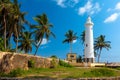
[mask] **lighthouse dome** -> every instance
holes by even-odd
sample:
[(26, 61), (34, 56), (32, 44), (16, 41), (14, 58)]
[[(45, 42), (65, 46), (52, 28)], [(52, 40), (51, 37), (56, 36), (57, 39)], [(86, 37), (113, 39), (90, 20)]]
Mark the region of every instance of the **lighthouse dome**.
[(91, 18), (90, 15), (87, 19), (87, 20), (85, 24), (86, 27), (93, 26), (94, 25), (92, 21), (91, 22)]

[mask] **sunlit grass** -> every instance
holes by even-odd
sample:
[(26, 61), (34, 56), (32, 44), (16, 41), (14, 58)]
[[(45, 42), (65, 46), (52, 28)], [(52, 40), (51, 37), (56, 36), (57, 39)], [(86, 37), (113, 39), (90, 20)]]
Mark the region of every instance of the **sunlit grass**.
[(10, 73), (12, 74), (4, 75), (4, 76), (19, 77), (27, 78), (31, 77), (35, 78), (38, 77), (36, 78), (40, 77), (39, 78), (43, 77), (42, 78), (46, 77), (51, 78), (77, 78), (92, 77), (107, 77), (120, 76), (120, 70), (116, 69), (107, 68), (101, 67), (103, 68), (80, 68), (70, 67), (72, 68), (57, 66), (59, 67), (53, 68), (32, 68), (28, 70), (18, 70), (18, 73), (17, 70), (12, 72)]

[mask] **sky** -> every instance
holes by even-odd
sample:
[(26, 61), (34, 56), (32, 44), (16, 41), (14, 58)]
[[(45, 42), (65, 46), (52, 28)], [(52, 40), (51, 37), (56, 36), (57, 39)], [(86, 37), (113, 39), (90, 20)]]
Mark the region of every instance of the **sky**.
[[(50, 30), (56, 35), (56, 38), (51, 37), (48, 42), (44, 38), (42, 44), (39, 49), (37, 53), (37, 55), (45, 57), (50, 57), (51, 55), (55, 55), (62, 59), (65, 59), (67, 54), (70, 50), (69, 49), (69, 44), (63, 44), (62, 42), (65, 38), (65, 33), (69, 30), (73, 30), (80, 38), (81, 33), (85, 30), (85, 25), (84, 27), (87, 17), (89, 16), (91, 17), (94, 24), (93, 28), (94, 32), (94, 38), (96, 38), (101, 35), (105, 35), (106, 37), (105, 36), (106, 41), (111, 41), (111, 49), (108, 51), (105, 49), (102, 50), (100, 61), (105, 62), (120, 62), (120, 34), (119, 36), (120, 32), (120, 0), (77, 0), (18, 0), (21, 5), (21, 11), (26, 12), (27, 12), (27, 15), (24, 17), (32, 24), (38, 24), (32, 19), (37, 15), (41, 15), (42, 13), (46, 13), (50, 23), (52, 23), (54, 27)], [(77, 39), (77, 40), (73, 42), (73, 53), (77, 53), (77, 55), (79, 55), (83, 56), (83, 45), (80, 39)], [(32, 54), (34, 54), (35, 50), (35, 49), (33, 46)]]

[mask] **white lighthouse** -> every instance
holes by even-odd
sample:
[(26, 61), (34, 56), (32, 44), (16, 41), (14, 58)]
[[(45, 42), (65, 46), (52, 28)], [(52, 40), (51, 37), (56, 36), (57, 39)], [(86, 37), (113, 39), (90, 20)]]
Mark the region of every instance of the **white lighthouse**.
[(85, 62), (89, 62), (93, 63), (94, 61), (94, 57), (95, 59), (94, 55), (94, 51), (93, 38), (93, 26), (94, 24), (91, 20), (90, 15), (87, 19), (86, 23), (85, 24), (85, 29), (86, 27), (85, 32), (85, 53), (84, 51), (85, 56), (84, 59), (85, 57)]

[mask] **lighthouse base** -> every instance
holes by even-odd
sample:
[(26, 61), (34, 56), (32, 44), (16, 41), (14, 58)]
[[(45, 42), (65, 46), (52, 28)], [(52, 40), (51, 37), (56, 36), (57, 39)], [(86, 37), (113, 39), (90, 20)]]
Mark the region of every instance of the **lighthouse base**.
[(87, 62), (94, 63), (95, 62), (94, 58), (84, 58), (84, 62), (86, 62), (89, 63)]

